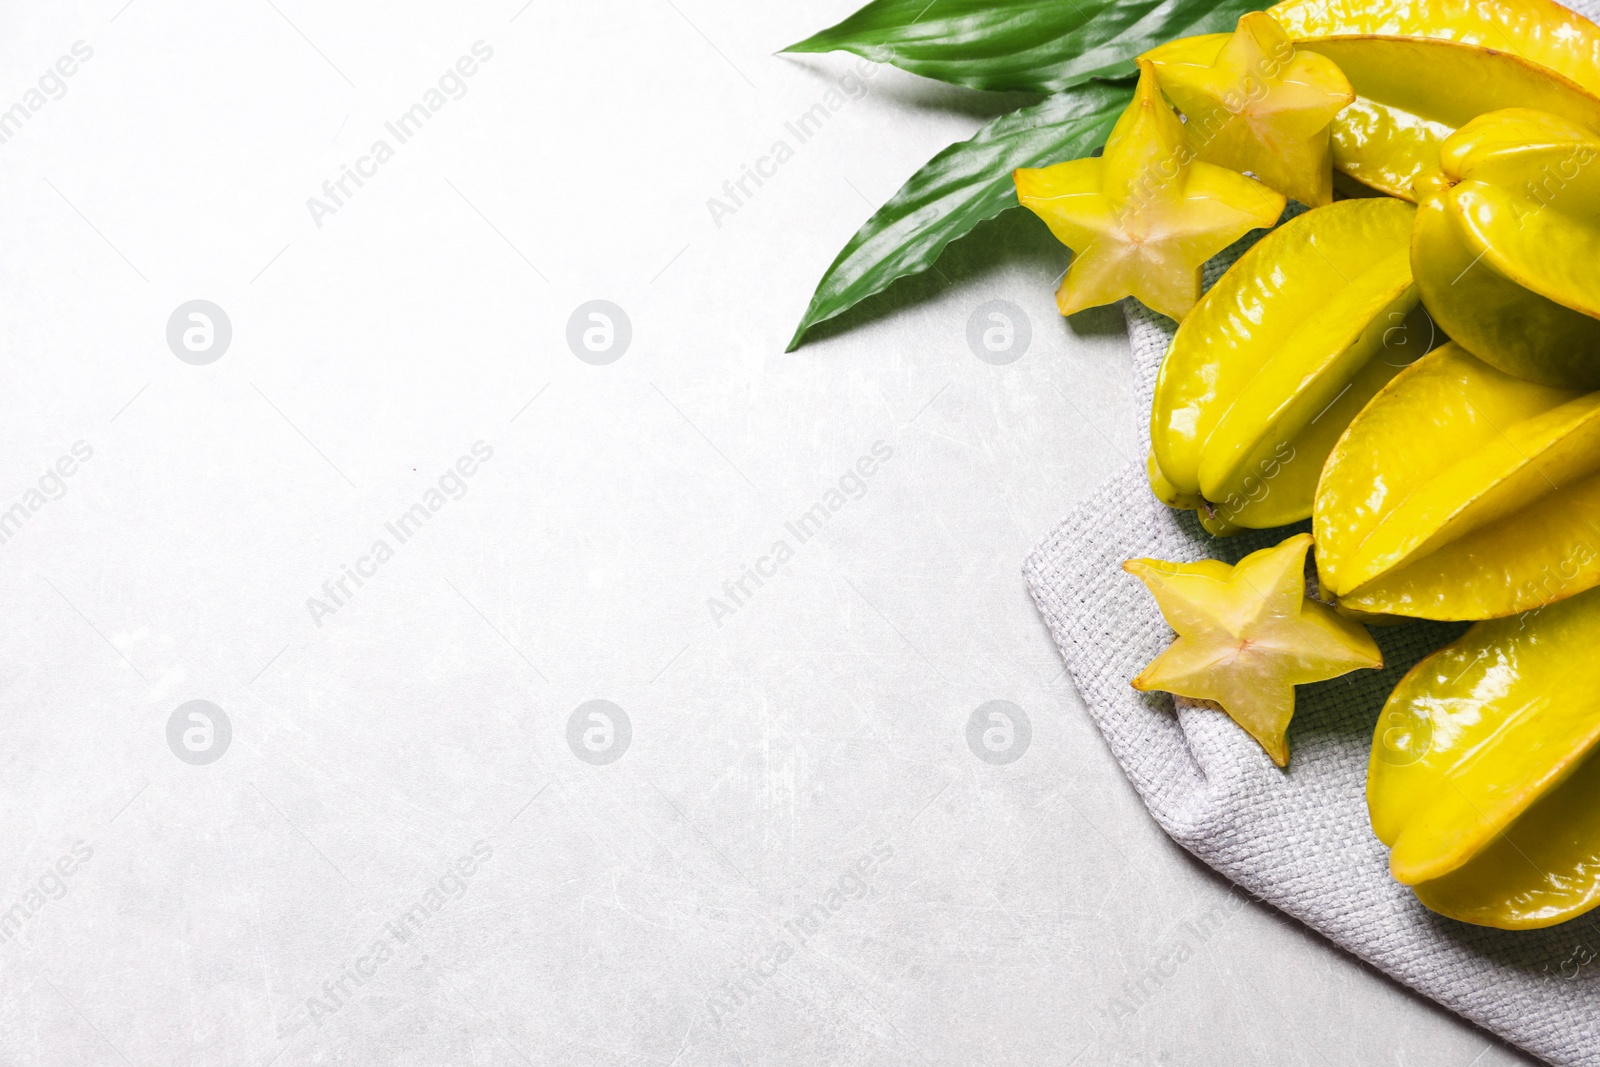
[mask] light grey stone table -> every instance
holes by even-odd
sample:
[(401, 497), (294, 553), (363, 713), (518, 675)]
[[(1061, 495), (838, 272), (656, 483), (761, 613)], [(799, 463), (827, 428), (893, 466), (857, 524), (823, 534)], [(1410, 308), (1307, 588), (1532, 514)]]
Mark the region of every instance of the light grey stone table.
[[(1018, 574), (1031, 544), (1133, 447), (1135, 420), (1122, 324), (1112, 310), (1062, 322), (1050, 294), (1066, 257), (1029, 218), (1008, 217), (794, 356), (781, 351), (817, 277), (856, 226), (922, 162), (1009, 103), (831, 57), (785, 59), (774, 50), (846, 14), (854, 0), (759, 6), (716, 0), (421, 4), (94, 2), (10, 7), (0, 43), (3, 336), (0, 400), (0, 755), (0, 1061), (21, 1065), (598, 1064), (1509, 1064), (1520, 1058), (1230, 889), (1157, 832), (1087, 721)], [(969, 319), (994, 298), (1019, 304), (1032, 330), (1020, 360), (985, 363), (967, 345)], [(1002, 764), (967, 742), (970, 717), (990, 700), (1020, 708), (988, 741), (1021, 757)]]

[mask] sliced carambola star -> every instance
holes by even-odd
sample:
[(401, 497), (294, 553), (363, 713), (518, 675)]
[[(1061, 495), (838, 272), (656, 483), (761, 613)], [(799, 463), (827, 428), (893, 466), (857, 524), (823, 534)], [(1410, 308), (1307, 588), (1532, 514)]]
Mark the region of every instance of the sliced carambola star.
[(1156, 311), (1180, 321), (1199, 299), (1202, 263), (1252, 229), (1273, 226), (1285, 206), (1284, 196), (1238, 173), (1196, 160), (1194, 151), (1186, 142), (1182, 123), (1162, 97), (1150, 64), (1143, 63), (1135, 97), (1113, 127), (1102, 157), (1064, 162), (1043, 168), (1014, 171), (1019, 201), (1045, 221), (1054, 235), (1076, 253), (1056, 297), (1063, 316), (1132, 295)]
[(1350, 82), (1332, 61), (1321, 55), (1296, 49), (1282, 27), (1267, 13), (1254, 12), (1241, 16), (1236, 31), (1210, 61), (1205, 47), (1197, 53), (1185, 48), (1187, 42), (1204, 42), (1205, 38), (1183, 39), (1146, 54), (1157, 72), (1162, 89), (1187, 119), (1185, 132), (1199, 159), (1235, 170), (1252, 172), (1270, 187), (1308, 206), (1322, 206), (1332, 200), (1331, 124), (1338, 112), (1357, 99)]
[(1182, 564), (1148, 559), (1128, 561), (1123, 568), (1147, 585), (1166, 620), (1179, 635), (1131, 684), (1140, 691), (1159, 691), (1216, 702), (1263, 747), (1278, 766), (1286, 766), (1289, 756), (1286, 732), (1294, 710), (1294, 685), (1331, 679), (1357, 669), (1382, 667), (1381, 653), (1364, 627), (1305, 595), (1305, 559), (1313, 538), (1299, 533), (1274, 547), (1257, 551), (1233, 566), (1214, 559)]

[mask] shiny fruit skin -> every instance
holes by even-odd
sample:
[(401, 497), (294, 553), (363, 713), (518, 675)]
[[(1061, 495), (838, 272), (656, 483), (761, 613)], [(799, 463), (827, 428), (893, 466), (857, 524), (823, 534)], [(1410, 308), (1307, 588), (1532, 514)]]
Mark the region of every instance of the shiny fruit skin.
[(1542, 928), (1574, 917), (1600, 904), (1600, 761), (1593, 757), (1600, 738), (1600, 662), (1592, 653), (1600, 638), (1600, 590), (1592, 590), (1531, 614), (1479, 623), (1454, 642), (1418, 663), (1398, 684), (1381, 713), (1374, 734), (1367, 792), (1374, 833), (1391, 848), (1390, 871), (1431, 909), (1466, 922), (1509, 929)]
[(1393, 199), (1346, 200), (1305, 213), (1279, 227), (1248, 250), (1206, 294), (1177, 332), (1159, 373), (1152, 413), (1153, 473), (1160, 475), (1164, 500), (1209, 500), (1211, 514), (1235, 525), (1265, 529), (1309, 517), (1318, 475), (1345, 424), (1421, 347), (1396, 344), (1417, 298), (1410, 277), (1408, 243), (1414, 208)]

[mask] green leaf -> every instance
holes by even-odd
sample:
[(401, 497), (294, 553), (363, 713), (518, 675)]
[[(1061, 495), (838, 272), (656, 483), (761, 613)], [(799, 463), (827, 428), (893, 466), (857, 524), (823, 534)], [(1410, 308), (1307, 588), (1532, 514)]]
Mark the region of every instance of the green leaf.
[(1073, 89), (994, 120), (969, 140), (945, 148), (907, 181), (903, 187), (858, 230), (825, 273), (787, 350), (795, 350), (810, 327), (837, 315), (901, 277), (929, 268), (948, 244), (970, 232), (978, 224), (1018, 205), (1011, 171), (1084, 157), (1101, 144), (1134, 93), (1130, 85), (1096, 83)]
[(784, 51), (811, 53), (846, 50), (874, 61), (891, 63), (915, 74), (980, 89), (1053, 93), (1094, 78), (1131, 76), (1134, 57), (1173, 38), (1233, 30), (1240, 15), (1270, 6), (1258, 0), (873, 0), (851, 16)]

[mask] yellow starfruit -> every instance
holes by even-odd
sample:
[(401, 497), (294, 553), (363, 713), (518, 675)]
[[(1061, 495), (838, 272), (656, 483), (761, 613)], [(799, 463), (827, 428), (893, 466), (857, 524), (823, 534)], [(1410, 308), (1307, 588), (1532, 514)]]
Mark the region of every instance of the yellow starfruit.
[(1444, 142), (1441, 158), (1442, 177), (1422, 200), (1413, 241), (1413, 267), (1425, 303), (1445, 333), (1486, 362), (1514, 375), (1545, 384), (1591, 389), (1600, 388), (1600, 243), (1600, 130), (1540, 111), (1511, 109), (1488, 113), (1463, 126)]
[(1296, 39), (1373, 35), (1441, 39), (1509, 53), (1554, 71), (1600, 96), (1600, 26), (1553, 0), (1295, 0), (1284, 0), (1267, 10)]
[(1529, 614), (1477, 623), (1464, 636), (1418, 663), (1393, 690), (1376, 724), (1369, 767), (1367, 797), (1374, 832), (1390, 849), (1390, 873), (1433, 911), (1468, 922), (1509, 929), (1541, 928), (1569, 919), (1600, 904), (1600, 761), (1593, 757), (1600, 738), (1600, 672), (1593, 651), (1600, 638), (1600, 590), (1593, 590)]
[(1588, 124), (1600, 122), (1600, 100), (1570, 79), (1515, 55), (1475, 45), (1443, 40), (1372, 37), (1332, 38), (1298, 42), (1298, 47), (1321, 54), (1339, 65), (1361, 98), (1336, 119), (1333, 128), (1334, 166), (1357, 180), (1389, 194), (1412, 200), (1414, 180), (1437, 168), (1440, 145), (1451, 132), (1481, 114), (1507, 107), (1535, 108)]
[(1320, 587), (1338, 597), (1340, 605), (1360, 612), (1444, 620), (1479, 620), (1535, 609), (1600, 584), (1600, 395), (1539, 385), (1504, 374), (1451, 342), (1402, 371), (1355, 416), (1329, 456), (1317, 487), (1313, 517)]
[[(1434, 169), (1438, 144), (1471, 114), (1511, 106), (1540, 107), (1540, 96), (1562, 100), (1556, 111), (1582, 120), (1592, 106), (1570, 91), (1569, 80), (1590, 97), (1600, 97), (1600, 25), (1551, 0), (1285, 0), (1268, 10), (1297, 41), (1330, 40), (1335, 50), (1367, 50), (1380, 78), (1372, 82), (1362, 70), (1358, 103), (1341, 115), (1335, 127), (1336, 167), (1359, 173), (1361, 182), (1389, 194), (1411, 199), (1411, 183)], [(1361, 45), (1355, 40), (1421, 38), (1472, 46), (1476, 51), (1461, 54), (1430, 48), (1409, 54), (1394, 44)], [(1399, 88), (1381, 79), (1384, 69), (1407, 84)], [(1559, 76), (1554, 87), (1537, 75), (1547, 71)], [(1467, 93), (1472, 106), (1463, 108), (1459, 93)], [(1362, 64), (1347, 54), (1342, 58), (1353, 66)], [(1502, 53), (1526, 63), (1505, 62)]]
[(1182, 41), (1150, 51), (1144, 57), (1154, 65), (1163, 90), (1186, 118), (1185, 132), (1199, 159), (1238, 171), (1249, 171), (1271, 188), (1310, 207), (1332, 202), (1330, 125), (1336, 114), (1356, 98), (1349, 82), (1332, 61), (1315, 53), (1296, 50), (1282, 27), (1263, 11), (1243, 15), (1212, 60), (1197, 63)]
[(1215, 559), (1183, 564), (1149, 559), (1131, 560), (1123, 568), (1146, 584), (1178, 639), (1131, 682), (1140, 691), (1156, 690), (1216, 703), (1257, 741), (1280, 768), (1290, 759), (1286, 733), (1294, 711), (1295, 685), (1331, 679), (1357, 669), (1382, 667), (1382, 655), (1366, 629), (1305, 595), (1305, 561), (1312, 537), (1299, 533), (1276, 546), (1250, 554), (1233, 567)]
[(1217, 281), (1178, 329), (1158, 376), (1151, 419), (1153, 491), (1171, 506), (1196, 508), (1209, 530), (1217, 523), (1264, 529), (1309, 518), (1319, 472), (1347, 423), (1376, 392), (1429, 346), (1427, 332), (1406, 319), (1418, 300), (1410, 273), (1409, 240), (1415, 208), (1399, 200), (1385, 198), (1342, 201), (1301, 214), (1260, 239)]
[[(1440, 146), (1453, 131), (1481, 114), (1509, 107), (1540, 109), (1582, 124), (1600, 125), (1600, 98), (1571, 79), (1510, 52), (1450, 39), (1371, 35), (1300, 37), (1292, 41), (1297, 55), (1318, 55), (1336, 65), (1358, 97), (1335, 116), (1330, 126), (1333, 169), (1375, 191), (1414, 201), (1413, 183), (1439, 169)], [(1230, 39), (1229, 33), (1179, 39), (1147, 54), (1170, 64), (1201, 65), (1215, 62)]]
[(1018, 200), (1045, 221), (1054, 235), (1075, 253), (1056, 297), (1063, 316), (1132, 295), (1162, 314), (1181, 321), (1199, 297), (1201, 264), (1251, 229), (1273, 226), (1284, 208), (1283, 196), (1240, 174), (1196, 160), (1184, 139), (1183, 124), (1161, 96), (1152, 68), (1143, 63), (1135, 96), (1112, 130), (1102, 156), (1014, 171)]

